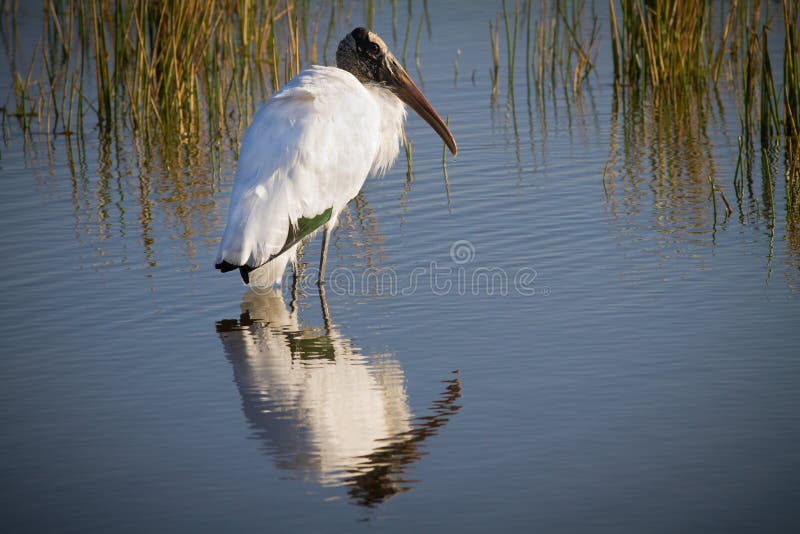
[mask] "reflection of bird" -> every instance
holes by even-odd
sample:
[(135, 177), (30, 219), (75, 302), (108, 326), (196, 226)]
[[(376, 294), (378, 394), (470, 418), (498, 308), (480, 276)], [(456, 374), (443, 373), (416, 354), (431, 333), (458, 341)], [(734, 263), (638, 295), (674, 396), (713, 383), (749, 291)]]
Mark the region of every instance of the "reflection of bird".
[(238, 268), (244, 282), (262, 286), (279, 283), (288, 261), (295, 261), (298, 242), (319, 229), (324, 229), (318, 281), (323, 282), (328, 238), (342, 209), (359, 191), (368, 175), (382, 173), (394, 162), (399, 150), (406, 103), (433, 127), (455, 155), (458, 148), (448, 128), (381, 39), (363, 28), (356, 28), (339, 43), (336, 56), (338, 68), (314, 66), (300, 73), (261, 108), (243, 138), (230, 205), (228, 222), (218, 252), (216, 268), (224, 272)]
[(280, 292), (270, 290), (262, 294), (248, 292), (243, 299), (241, 319), (220, 321), (217, 325), (242, 401), (243, 410), (257, 437), (265, 443), (267, 452), (281, 467), (327, 486), (348, 485), (351, 497), (361, 505), (371, 506), (409, 488), (411, 483), (401, 477), (406, 468), (421, 456), (419, 443), (436, 432), (459, 407), (455, 402), (461, 396), (458, 380), (449, 381), (446, 392), (432, 407), (433, 415), (414, 420), (409, 409), (402, 367), (389, 355), (364, 356), (335, 330), (328, 317), (324, 294), (321, 301), (325, 328), (307, 328), (300, 323), (295, 311), (288, 312)]
[(233, 365), (236, 382), (242, 396), (245, 413), (252, 424), (278, 454), (281, 465), (310, 475), (325, 485), (335, 484), (364, 457), (378, 448), (380, 442), (408, 431), (411, 417), (407, 402), (403, 372), (396, 360), (387, 356), (375, 356), (367, 360), (331, 327), (324, 329), (303, 328), (295, 313), (288, 313), (280, 292), (272, 289), (265, 294), (246, 293), (242, 306), (244, 314), (237, 328), (222, 335), (223, 344)]

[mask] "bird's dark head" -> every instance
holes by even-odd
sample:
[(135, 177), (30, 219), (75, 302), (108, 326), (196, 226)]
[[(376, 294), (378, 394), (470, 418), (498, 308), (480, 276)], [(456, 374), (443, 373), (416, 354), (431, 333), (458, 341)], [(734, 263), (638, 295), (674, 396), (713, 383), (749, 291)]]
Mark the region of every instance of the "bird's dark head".
[(383, 40), (376, 34), (362, 27), (358, 27), (344, 37), (339, 44), (336, 53), (336, 62), (338, 67), (351, 73), (364, 85), (378, 85), (390, 90), (399, 98), (421, 116), (440, 136), (454, 155), (457, 153), (457, 147), (451, 132), (393, 54), (389, 50)]
[(380, 37), (364, 28), (360, 27), (355, 29), (344, 38), (339, 44), (336, 55), (337, 66), (351, 73), (363, 83), (388, 84), (391, 75), (399, 64)]

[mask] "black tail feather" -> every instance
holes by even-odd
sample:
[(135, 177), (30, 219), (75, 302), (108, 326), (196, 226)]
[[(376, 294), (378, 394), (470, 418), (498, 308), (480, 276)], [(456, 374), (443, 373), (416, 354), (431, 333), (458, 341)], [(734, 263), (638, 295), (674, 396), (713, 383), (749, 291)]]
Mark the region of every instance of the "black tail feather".
[(215, 268), (219, 270), (223, 273), (226, 273), (238, 269), (240, 273), (242, 280), (247, 284), (249, 284), (249, 274), (254, 268), (246, 265), (242, 266), (232, 264), (226, 261), (222, 261), (222, 262), (215, 264)]
[(223, 273), (225, 273), (239, 268), (241, 266), (235, 265), (234, 265), (226, 261), (222, 261), (222, 262), (215, 264), (215, 268), (219, 270)]
[(241, 277), (245, 284), (249, 284), (249, 273), (255, 268), (248, 266), (241, 266), (240, 265), (239, 270)]

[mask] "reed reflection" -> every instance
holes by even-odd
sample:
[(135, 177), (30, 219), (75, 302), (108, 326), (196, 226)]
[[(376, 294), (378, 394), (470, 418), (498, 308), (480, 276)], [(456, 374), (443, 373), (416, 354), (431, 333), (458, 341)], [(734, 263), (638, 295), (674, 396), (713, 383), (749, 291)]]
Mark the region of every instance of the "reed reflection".
[(457, 403), (461, 389), (458, 378), (446, 381), (443, 393), (430, 407), (430, 414), (415, 419), (409, 406), (403, 369), (391, 354), (363, 355), (351, 341), (338, 332), (330, 319), (324, 293), (319, 297), (324, 327), (309, 327), (300, 321), (295, 301), (288, 310), (280, 291), (272, 289), (259, 294), (249, 290), (244, 296), (239, 320), (220, 320), (216, 326), (227, 357), (233, 367), (234, 379), (242, 400), (242, 409), (255, 437), (263, 444), (263, 450), (282, 469), (293, 472), (297, 478), (316, 481), (323, 486), (345, 486), (354, 503), (370, 507), (413, 487), (414, 481), (406, 478), (405, 473), (423, 454), (421, 447), (424, 440), (437, 432), (460, 407)]
[(666, 98), (660, 94), (646, 95), (634, 90), (616, 91), (612, 102), (611, 149), (604, 179), (607, 204), (610, 211), (622, 224), (620, 231), (624, 233), (631, 228), (646, 228), (654, 231), (662, 254), (669, 255), (684, 242), (701, 247), (711, 244), (704, 236), (712, 234), (714, 224), (712, 206), (709, 196), (709, 177), (716, 179), (717, 171), (709, 130), (716, 128), (705, 95), (689, 92), (682, 101)]

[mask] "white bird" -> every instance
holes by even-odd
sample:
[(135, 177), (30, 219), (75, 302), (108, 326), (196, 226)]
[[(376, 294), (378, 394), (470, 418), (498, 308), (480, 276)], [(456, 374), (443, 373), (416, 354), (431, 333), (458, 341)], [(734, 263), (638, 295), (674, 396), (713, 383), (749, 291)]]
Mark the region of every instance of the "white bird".
[(227, 225), (220, 244), (215, 267), (225, 273), (238, 268), (245, 283), (262, 286), (279, 284), (287, 263), (296, 261), (296, 250), (300, 241), (322, 228), (323, 234), (318, 282), (323, 284), (328, 240), (341, 211), (359, 191), (368, 176), (382, 174), (392, 165), (398, 154), (406, 112), (403, 103), (407, 104), (432, 126), (455, 156), (458, 148), (449, 129), (379, 36), (362, 28), (356, 28), (339, 43), (336, 55), (337, 67), (313, 66), (299, 74), (269, 99), (257, 113), (242, 141), (231, 198)]

